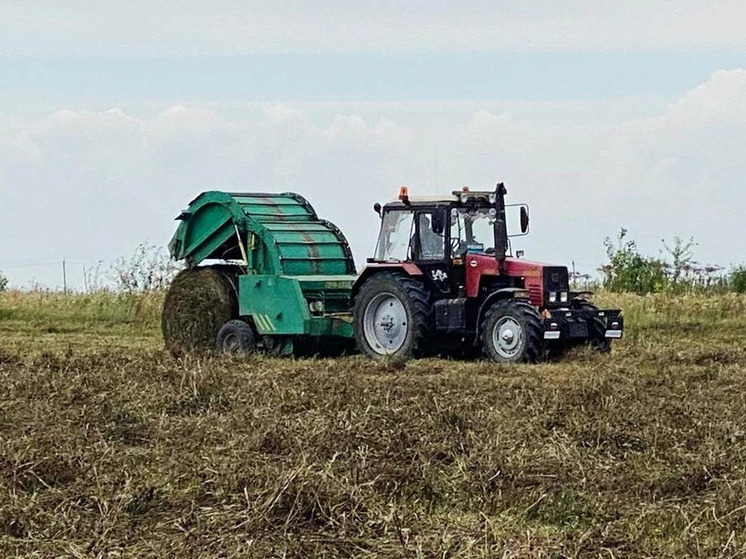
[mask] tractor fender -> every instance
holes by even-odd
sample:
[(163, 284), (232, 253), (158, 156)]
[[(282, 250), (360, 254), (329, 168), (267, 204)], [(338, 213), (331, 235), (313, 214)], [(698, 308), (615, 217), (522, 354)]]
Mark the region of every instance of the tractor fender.
[(350, 302), (354, 300), (361, 287), (370, 277), (383, 272), (398, 272), (410, 277), (422, 276), (423, 272), (416, 264), (408, 262), (397, 263), (369, 263), (358, 277), (353, 285), (350, 297)]
[(523, 288), (513, 287), (499, 289), (487, 296), (480, 306), (477, 318), (477, 338), (479, 335), (479, 327), (486, 312), (495, 301), (503, 299), (513, 299), (511, 298), (529, 299), (529, 291)]

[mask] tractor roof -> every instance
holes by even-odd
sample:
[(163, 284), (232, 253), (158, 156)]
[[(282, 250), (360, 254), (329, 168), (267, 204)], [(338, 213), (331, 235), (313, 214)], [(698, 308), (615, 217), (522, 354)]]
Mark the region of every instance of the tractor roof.
[(451, 195), (429, 196), (409, 196), (407, 191), (404, 186), (398, 199), (386, 204), (386, 208), (402, 208), (437, 205), (474, 206), (493, 207), (495, 202), (495, 191), (469, 191), (469, 189), (453, 191)]

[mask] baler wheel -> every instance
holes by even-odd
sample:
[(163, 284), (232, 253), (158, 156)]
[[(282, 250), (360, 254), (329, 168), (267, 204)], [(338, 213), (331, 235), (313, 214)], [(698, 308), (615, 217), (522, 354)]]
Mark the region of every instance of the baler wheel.
[(533, 306), (528, 302), (522, 299), (502, 299), (494, 303), (486, 313), (481, 325), (481, 336), (484, 354), (492, 360), (502, 363), (536, 362), (540, 359), (542, 334), (541, 317)]
[(355, 336), (358, 347), (362, 353), (373, 359), (418, 357), (425, 352), (425, 345), (431, 328), (432, 312), (428, 294), (423, 285), (415, 279), (396, 273), (383, 272), (375, 275), (364, 283), (355, 299), (353, 311)]
[(257, 337), (252, 327), (242, 320), (235, 319), (227, 322), (220, 328), (217, 336), (215, 348), (218, 353), (228, 354), (240, 356), (244, 356), (255, 350)]

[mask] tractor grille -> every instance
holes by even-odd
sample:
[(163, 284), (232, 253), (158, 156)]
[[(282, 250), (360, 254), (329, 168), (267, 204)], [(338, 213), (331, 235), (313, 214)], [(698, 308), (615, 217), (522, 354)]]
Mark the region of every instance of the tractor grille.
[(549, 294), (554, 293), (569, 292), (569, 276), (567, 268), (558, 266), (553, 266), (544, 268), (543, 273), (544, 295), (547, 299), (545, 303), (549, 304)]
[(528, 286), (529, 295), (532, 303), (539, 306), (543, 304), (542, 299), (542, 290), (540, 285), (533, 284)]

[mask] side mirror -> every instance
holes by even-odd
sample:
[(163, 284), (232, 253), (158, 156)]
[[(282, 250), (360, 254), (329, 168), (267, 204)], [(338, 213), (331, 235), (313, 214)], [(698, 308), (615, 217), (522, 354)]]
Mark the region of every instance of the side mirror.
[(521, 206), (520, 211), (520, 222), (521, 232), (524, 234), (528, 232), (529, 226), (529, 212), (527, 206)]
[(382, 207), (381, 207), (380, 203), (376, 202), (373, 207), (374, 211), (380, 216), (378, 217), (382, 217), (381, 211)]

